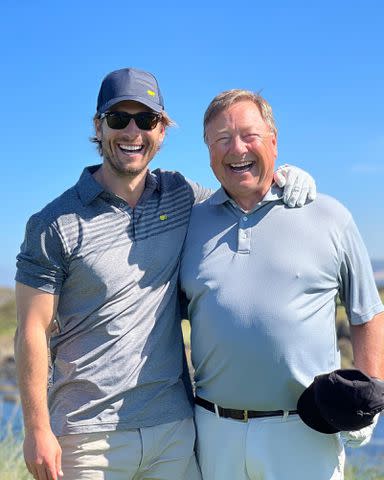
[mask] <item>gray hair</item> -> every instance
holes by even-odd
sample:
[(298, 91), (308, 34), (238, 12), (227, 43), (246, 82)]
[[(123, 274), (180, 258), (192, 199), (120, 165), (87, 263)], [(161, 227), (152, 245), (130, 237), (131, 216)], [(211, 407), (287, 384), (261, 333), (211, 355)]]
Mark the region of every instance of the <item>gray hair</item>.
[(227, 109), (235, 103), (242, 101), (250, 101), (256, 104), (264, 121), (269, 127), (273, 133), (277, 136), (277, 126), (276, 128), (271, 105), (259, 94), (251, 91), (240, 89), (232, 89), (221, 93), (214, 97), (205, 111), (203, 124), (204, 132), (203, 131), (204, 138), (204, 142), (207, 143), (206, 129), (209, 122), (222, 111)]

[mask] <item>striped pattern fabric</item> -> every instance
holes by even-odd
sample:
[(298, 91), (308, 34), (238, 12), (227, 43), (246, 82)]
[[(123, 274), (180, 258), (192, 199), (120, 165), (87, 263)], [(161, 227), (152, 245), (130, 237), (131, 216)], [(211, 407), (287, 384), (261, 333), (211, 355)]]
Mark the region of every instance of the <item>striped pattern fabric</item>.
[(92, 175), (99, 165), (85, 169), (78, 183), (29, 219), (24, 241), (17, 259), (16, 281), (60, 297), (57, 315), (58, 331), (51, 340), (53, 367), (52, 384), (49, 391), (49, 403), (53, 432), (58, 435), (143, 427), (165, 423), (192, 416), (192, 412), (182, 379), (182, 345), (177, 284), (180, 253), (186, 234), (192, 205), (208, 197), (211, 192), (187, 180), (180, 173), (157, 170), (147, 174), (145, 190), (137, 206), (133, 209), (123, 200), (110, 192), (106, 192), (94, 179)]

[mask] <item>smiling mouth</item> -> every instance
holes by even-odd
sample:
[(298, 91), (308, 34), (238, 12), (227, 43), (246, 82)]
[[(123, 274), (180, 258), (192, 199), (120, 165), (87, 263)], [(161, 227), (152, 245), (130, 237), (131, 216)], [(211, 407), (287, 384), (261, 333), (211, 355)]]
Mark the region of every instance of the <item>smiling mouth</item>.
[(229, 164), (231, 171), (238, 173), (243, 173), (248, 171), (253, 167), (254, 163), (255, 162), (250, 162), (246, 161), (248, 162), (235, 163)]
[(144, 149), (144, 145), (143, 144), (139, 145), (134, 145), (118, 144), (118, 148), (125, 154), (134, 154), (139, 153)]

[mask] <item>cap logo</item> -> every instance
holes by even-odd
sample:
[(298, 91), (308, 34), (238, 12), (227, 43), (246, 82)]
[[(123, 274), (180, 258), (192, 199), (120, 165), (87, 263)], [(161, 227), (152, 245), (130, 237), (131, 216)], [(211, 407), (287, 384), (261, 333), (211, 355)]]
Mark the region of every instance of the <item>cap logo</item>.
[(147, 93), (151, 96), (155, 96), (156, 95), (154, 91), (150, 90), (147, 90)]

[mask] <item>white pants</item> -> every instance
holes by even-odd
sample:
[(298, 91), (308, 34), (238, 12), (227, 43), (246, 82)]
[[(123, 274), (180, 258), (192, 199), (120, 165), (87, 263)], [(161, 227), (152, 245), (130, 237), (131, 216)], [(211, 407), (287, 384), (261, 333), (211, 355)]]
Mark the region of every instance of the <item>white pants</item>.
[(199, 406), (195, 406), (195, 420), (197, 431), (197, 455), (202, 475), (204, 480), (338, 480), (344, 478), (344, 449), (338, 435), (327, 435), (316, 432), (305, 425), (297, 415), (291, 415), (285, 419), (281, 417), (273, 417), (250, 419), (247, 423), (231, 419), (219, 418), (213, 413)]
[(65, 480), (190, 480), (201, 480), (201, 476), (194, 454), (195, 432), (194, 424), (192, 419), (186, 419), (181, 421), (145, 428), (122, 431), (101, 432), (84, 434), (74, 434), (58, 437), (62, 450), (62, 467)]

